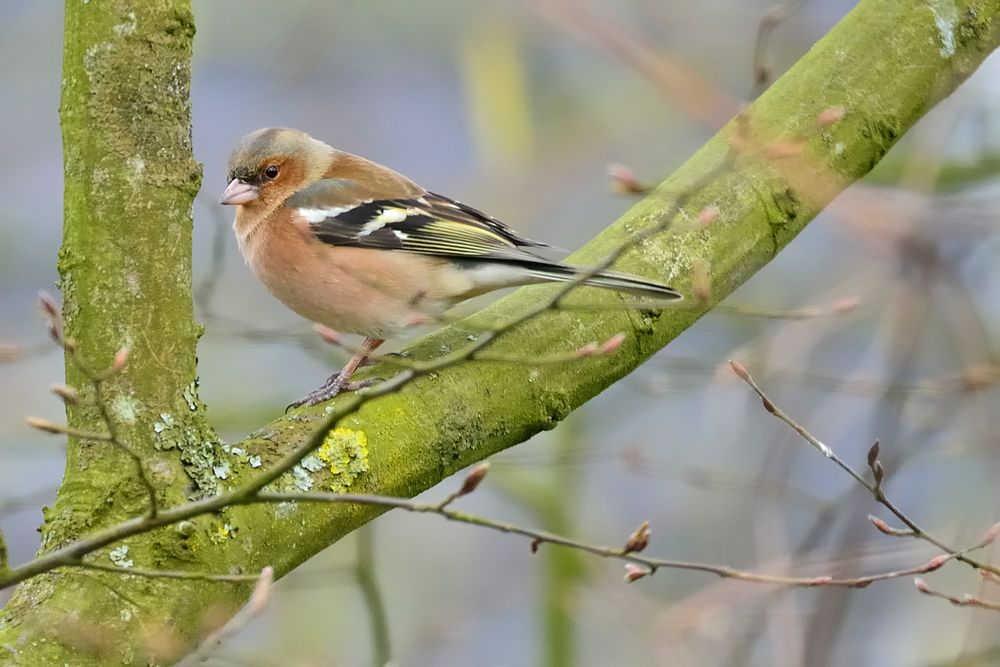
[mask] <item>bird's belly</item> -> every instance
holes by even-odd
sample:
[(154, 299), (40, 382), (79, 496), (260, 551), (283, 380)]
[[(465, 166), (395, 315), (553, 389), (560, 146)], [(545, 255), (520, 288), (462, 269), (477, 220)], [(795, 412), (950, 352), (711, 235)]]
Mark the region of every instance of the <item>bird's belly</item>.
[[(349, 248), (341, 248), (334, 252), (319, 249), (320, 257), (302, 258), (296, 263), (282, 263), (279, 271), (265, 262), (256, 264), (257, 275), (272, 294), (300, 316), (338, 331), (378, 338), (392, 337), (408, 327), (426, 322), (440, 316), (452, 303), (429, 279), (433, 274), (421, 264), (407, 267), (387, 266), (396, 259), (383, 252)], [(375, 264), (357, 261), (372, 252), (378, 253), (370, 257)]]

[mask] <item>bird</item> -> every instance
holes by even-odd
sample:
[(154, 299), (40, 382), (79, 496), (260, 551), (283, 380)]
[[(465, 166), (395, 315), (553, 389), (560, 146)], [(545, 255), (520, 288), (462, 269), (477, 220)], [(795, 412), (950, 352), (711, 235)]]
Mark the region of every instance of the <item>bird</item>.
[(665, 284), (628, 274), (603, 270), (597, 272), (552, 261), (530, 249), (549, 246), (527, 238), (499, 220), (454, 199), (429, 191), (392, 169), (331, 146), (297, 129), (276, 127), (256, 129), (239, 140), (228, 161), (227, 184), (219, 203), (236, 207), (233, 226), (238, 246), (248, 265), (271, 294), (303, 318), (337, 331), (366, 337), (345, 366), (314, 391), (290, 405), (289, 409), (323, 402), (343, 391), (360, 389), (371, 381), (351, 382), (352, 375), (384, 341), (416, 323), (432, 322), (457, 302), (498, 289), (538, 283), (579, 281), (587, 285), (659, 300), (680, 300), (681, 294)]

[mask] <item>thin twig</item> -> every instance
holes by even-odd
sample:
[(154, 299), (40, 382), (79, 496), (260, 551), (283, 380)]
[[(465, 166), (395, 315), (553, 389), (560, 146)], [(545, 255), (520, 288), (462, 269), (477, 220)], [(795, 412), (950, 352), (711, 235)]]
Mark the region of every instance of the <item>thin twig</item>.
[[(104, 395), (105, 382), (122, 372), (127, 364), (129, 350), (126, 346), (119, 350), (108, 368), (99, 371), (94, 369), (83, 359), (75, 342), (65, 336), (61, 309), (54, 298), (42, 291), (39, 298), (43, 311), (48, 318), (50, 336), (66, 353), (68, 358), (90, 383), (93, 393), (93, 404), (106, 428), (106, 433), (101, 434), (82, 431), (66, 426), (55, 425), (36, 418), (29, 418), (28, 423), (38, 429), (85, 439), (106, 441), (130, 458), (148, 497), (148, 516), (154, 519), (159, 510), (156, 489), (140, 456), (120, 438), (116, 422), (111, 413)], [(77, 400), (74, 388), (66, 387), (56, 393), (65, 401)]]
[[(625, 339), (625, 333), (618, 333), (601, 343), (591, 342), (570, 351), (554, 353), (550, 355), (532, 357), (521, 354), (479, 352), (470, 357), (468, 361), (517, 364), (532, 366), (561, 364), (586, 358), (605, 355), (615, 351)], [(380, 361), (395, 367), (414, 370), (421, 368), (421, 362), (411, 360), (398, 354), (366, 354), (367, 366)], [(359, 346), (352, 345), (343, 339), (340, 334), (322, 325), (317, 325), (314, 329), (323, 341), (346, 351), (353, 356), (363, 352)]]
[(60, 566), (63, 567), (99, 571), (128, 576), (128, 575), (149, 578), (179, 579), (226, 583), (252, 583), (259, 579), (259, 575), (217, 574), (188, 571), (178, 571), (145, 569), (131, 567), (127, 568), (88, 561), (81, 561), (77, 563)]
[[(627, 251), (646, 240), (668, 230), (683, 210), (702, 189), (728, 171), (740, 153), (743, 142), (733, 142), (719, 162), (674, 196), (657, 222), (635, 233), (591, 268), (581, 269), (574, 279), (557, 286), (549, 297), (498, 327), (481, 332), (469, 345), (431, 361), (417, 363), (378, 385), (338, 398), (337, 404), (306, 439), (271, 466), (236, 489), (207, 498), (188, 502), (176, 507), (150, 513), (143, 517), (137, 517), (103, 529), (10, 570), (5, 576), (0, 576), (0, 588), (14, 585), (28, 578), (60, 566), (73, 564), (94, 551), (131, 536), (226, 508), (232, 505), (260, 502), (261, 491), (297, 466), (304, 458), (321, 447), (329, 433), (345, 418), (356, 413), (366, 404), (380, 397), (396, 393), (414, 380), (470, 360), (507, 334), (543, 314), (556, 310), (563, 304), (565, 297), (598, 273), (609, 268)], [(58, 309), (50, 298), (43, 305), (52, 317), (55, 329)], [(750, 122), (745, 111), (741, 116), (744, 126)]]
[(111, 442), (111, 434), (86, 431), (50, 421), (39, 417), (27, 417), (24, 422), (29, 426), (35, 429), (46, 433), (69, 436), (84, 440)]
[(697, 571), (753, 583), (800, 587), (816, 587), (821, 586), (855, 588), (863, 588), (875, 582), (933, 572), (952, 559), (960, 557), (969, 550), (979, 548), (979, 544), (960, 551), (935, 557), (920, 566), (854, 578), (836, 579), (826, 576), (796, 577), (756, 573), (721, 565), (646, 557), (629, 550), (629, 546), (617, 547), (590, 544), (552, 533), (503, 522), (442, 507), (442, 503), (432, 504), (420, 503), (404, 498), (358, 494), (341, 494), (329, 492), (261, 492), (247, 499), (245, 503), (312, 502), (360, 504), (403, 510), (408, 512), (438, 515), (447, 520), (481, 527), (504, 533), (519, 535), (531, 540), (534, 549), (540, 544), (552, 544), (645, 567), (650, 574), (661, 568)]
[(933, 597), (937, 597), (948, 601), (955, 606), (968, 607), (973, 607), (996, 611), (1000, 611), (1000, 602), (996, 602), (988, 601), (970, 594), (959, 597), (930, 589), (922, 578), (915, 578), (914, 583), (917, 590), (923, 594)]
[[(557, 286), (551, 296), (495, 329), (484, 331), (464, 348), (427, 362), (417, 363), (378, 385), (338, 398), (338, 404), (308, 438), (244, 485), (230, 491), (124, 521), (98, 531), (10, 570), (5, 576), (0, 576), (0, 589), (13, 585), (59, 566), (72, 565), (94, 551), (126, 538), (178, 522), (221, 510), (232, 505), (255, 502), (260, 491), (294, 468), (307, 456), (321, 447), (327, 436), (343, 419), (358, 412), (365, 404), (382, 396), (394, 394), (412, 381), (466, 361), (489, 347), (501, 337), (537, 317), (558, 307), (565, 296), (582, 285), (587, 279), (608, 268), (628, 250), (641, 242), (667, 230), (689, 201), (706, 186), (728, 170), (736, 155), (732, 148), (720, 161), (671, 201), (660, 222), (641, 230), (615, 249), (601, 262), (589, 269), (581, 270), (574, 279)], [(51, 318), (50, 333), (56, 340), (61, 340), (59, 309), (50, 296), (41, 301)], [(75, 350), (75, 345), (64, 339), (63, 344)]]
[[(875, 473), (879, 483), (871, 483), (842, 459), (827, 445), (813, 435), (784, 412), (766, 395), (743, 365), (730, 360), (731, 367), (736, 375), (741, 379), (757, 394), (766, 410), (787, 425), (812, 446), (846, 472), (873, 495), (876, 501), (883, 505), (908, 527), (911, 532), (906, 534), (928, 542), (948, 554), (954, 554), (957, 559), (979, 570), (983, 570), (1000, 575), (1000, 568), (991, 564), (972, 559), (929, 534), (918, 525), (886, 497), (881, 487), (881, 481)], [(873, 447), (875, 454), (871, 461), (873, 468), (877, 460), (877, 449)], [(992, 530), (986, 534), (990, 541), (996, 536), (991, 534)], [(880, 528), (876, 523), (876, 527), (886, 534), (892, 534)]]
[(271, 588), (274, 580), (274, 572), (272, 566), (266, 566), (256, 578), (256, 584), (249, 600), (245, 606), (230, 619), (227, 623), (208, 635), (200, 645), (183, 659), (177, 663), (177, 667), (190, 667), (204, 661), (217, 646), (228, 637), (235, 633), (263, 611), (269, 600)]
[(776, 4), (764, 12), (759, 19), (753, 55), (753, 76), (754, 84), (751, 92), (750, 99), (756, 99), (768, 88), (773, 78), (772, 66), (768, 58), (768, 51), (772, 34), (792, 13), (800, 8), (808, 0), (788, 0), (787, 2)]

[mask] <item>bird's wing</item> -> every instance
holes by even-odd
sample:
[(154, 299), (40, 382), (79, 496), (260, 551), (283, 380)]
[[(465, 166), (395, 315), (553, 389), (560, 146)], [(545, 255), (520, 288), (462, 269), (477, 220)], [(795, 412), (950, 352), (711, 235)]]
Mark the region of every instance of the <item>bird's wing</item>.
[(401, 250), (422, 254), (463, 259), (485, 259), (505, 261), (540, 261), (538, 257), (519, 248), (547, 245), (522, 236), (505, 224), (471, 207), (446, 197), (429, 192), (400, 198), (365, 197), (363, 190), (351, 181), (344, 179), (324, 179), (306, 188), (289, 198), (284, 205), (295, 210), (298, 217), (308, 223), (310, 231), (321, 241), (338, 246)]

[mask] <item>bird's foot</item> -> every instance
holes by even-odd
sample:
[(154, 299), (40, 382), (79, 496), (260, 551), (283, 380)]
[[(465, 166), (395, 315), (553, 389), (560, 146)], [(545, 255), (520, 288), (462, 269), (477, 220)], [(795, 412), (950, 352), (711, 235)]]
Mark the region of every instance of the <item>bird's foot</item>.
[(299, 400), (293, 402), (287, 406), (285, 412), (304, 406), (311, 406), (328, 400), (343, 392), (356, 391), (373, 385), (385, 379), (380, 377), (374, 377), (353, 381), (342, 381), (339, 373), (333, 375), (320, 387)]

